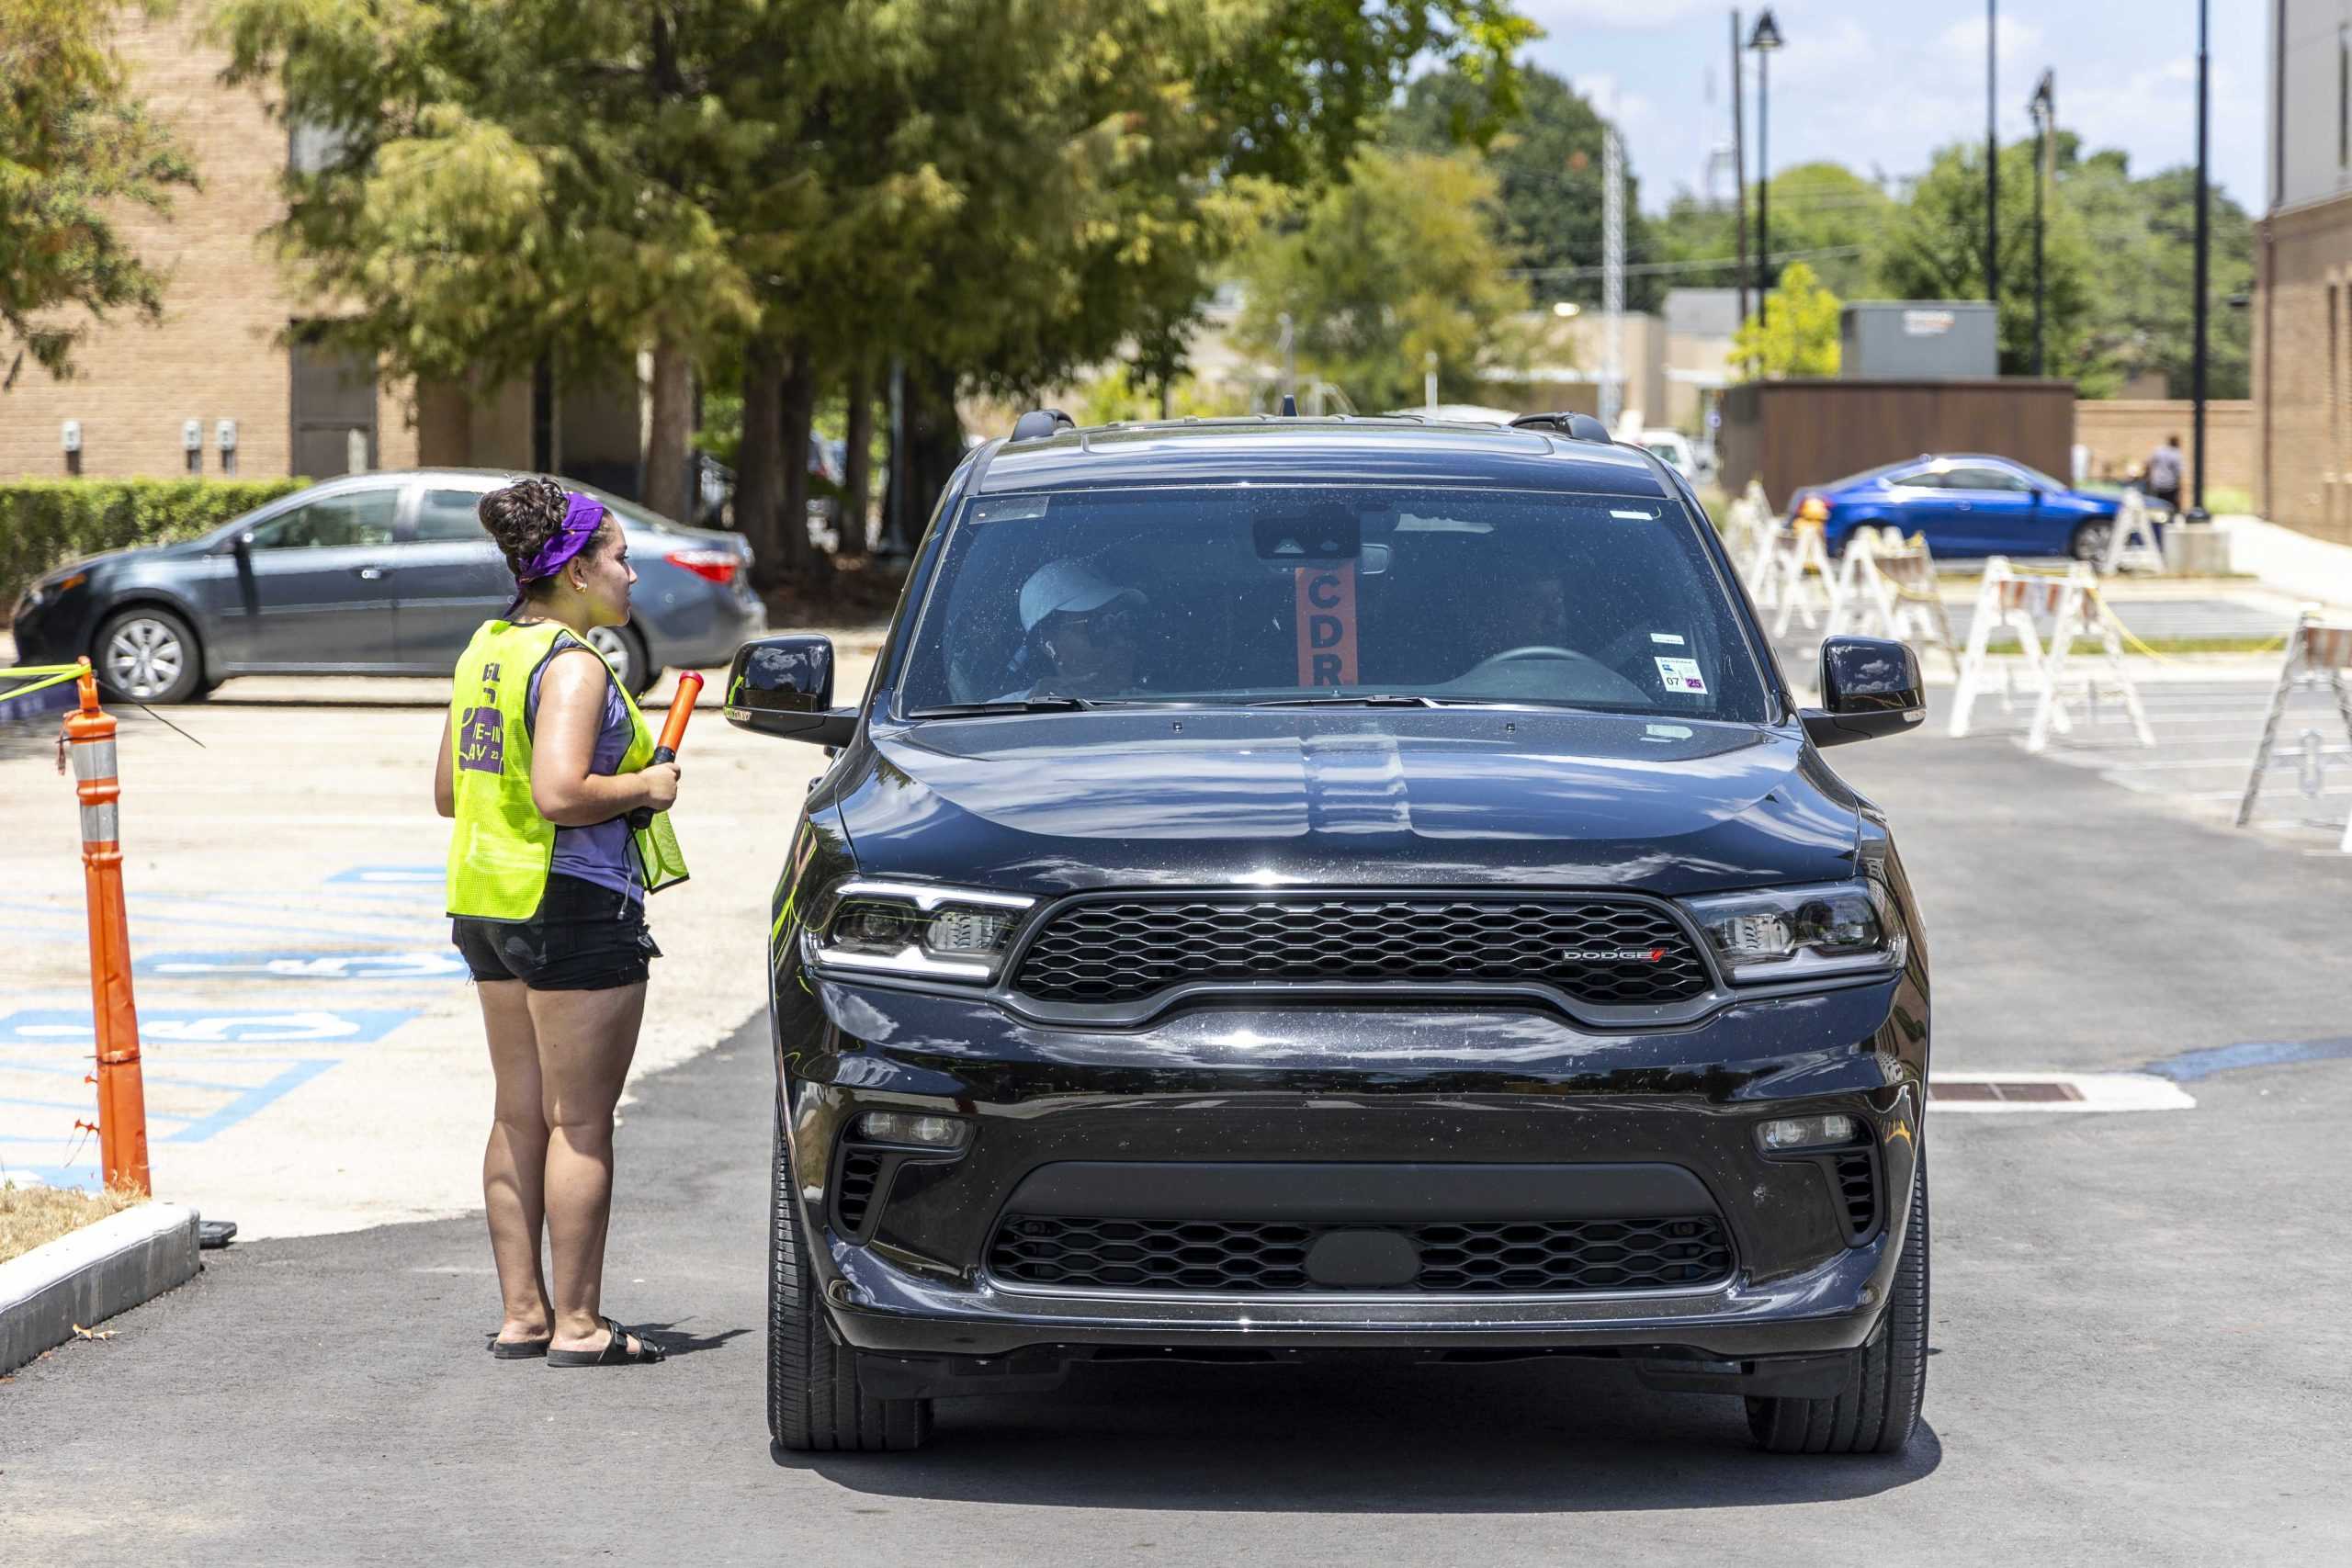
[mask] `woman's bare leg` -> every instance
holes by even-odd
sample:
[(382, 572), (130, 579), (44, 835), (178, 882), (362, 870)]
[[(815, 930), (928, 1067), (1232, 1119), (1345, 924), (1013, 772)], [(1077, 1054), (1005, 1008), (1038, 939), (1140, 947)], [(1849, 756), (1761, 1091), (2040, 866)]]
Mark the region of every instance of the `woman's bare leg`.
[(503, 1305), (503, 1317), (498, 1337), (505, 1341), (544, 1338), (551, 1332), (552, 1313), (540, 1264), (540, 1239), (544, 1218), (544, 1178), (549, 1133), (545, 1117), (538, 1044), (523, 982), (509, 980), (478, 983), (495, 1083), (494, 1117), (484, 1155), (483, 1179), (486, 1213)]
[(538, 1044), (544, 1110), (549, 1134), (545, 1168), (547, 1223), (552, 1261), (554, 1317), (553, 1349), (598, 1350), (609, 1339), (602, 1321), (601, 1287), (613, 1176), (613, 1112), (636, 1048), (647, 987), (640, 984), (591, 991), (532, 991), (528, 999)]

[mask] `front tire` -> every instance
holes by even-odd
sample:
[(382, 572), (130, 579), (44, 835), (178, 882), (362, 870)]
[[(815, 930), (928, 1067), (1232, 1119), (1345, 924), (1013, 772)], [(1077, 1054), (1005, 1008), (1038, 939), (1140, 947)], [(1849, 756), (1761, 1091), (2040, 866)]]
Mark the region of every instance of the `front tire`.
[(201, 648), (187, 621), (169, 611), (142, 604), (112, 615), (103, 625), (96, 640), (94, 663), (98, 679), (111, 694), (153, 705), (180, 704), (195, 698), (204, 680)]
[(2069, 554), (2073, 559), (2096, 564), (2105, 557), (2115, 527), (2111, 520), (2093, 519), (2077, 525), (2070, 538)]
[(1758, 1445), (1773, 1453), (1897, 1453), (1908, 1443), (1917, 1427), (1924, 1397), (1929, 1303), (1928, 1177), (1923, 1157), (1915, 1175), (1910, 1220), (1892, 1285), (1892, 1295), (1876, 1337), (1853, 1357), (1847, 1389), (1832, 1398), (1751, 1397), (1745, 1400), (1749, 1427)]
[(808, 1260), (779, 1103), (775, 1133), (772, 1190), (771, 1274), (769, 1303), (768, 1409), (772, 1438), (788, 1451), (907, 1451), (922, 1447), (931, 1433), (932, 1405), (930, 1399), (878, 1399), (864, 1394), (859, 1386), (855, 1354), (835, 1341), (818, 1298), (819, 1284)]

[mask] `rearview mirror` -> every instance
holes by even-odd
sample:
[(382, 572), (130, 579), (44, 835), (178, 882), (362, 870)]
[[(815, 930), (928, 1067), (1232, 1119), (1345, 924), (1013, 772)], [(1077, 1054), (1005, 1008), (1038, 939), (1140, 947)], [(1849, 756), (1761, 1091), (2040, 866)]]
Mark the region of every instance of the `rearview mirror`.
[(834, 652), (829, 637), (812, 635), (782, 635), (753, 639), (739, 647), (729, 671), (723, 712), (732, 725), (759, 733), (836, 747), (847, 745), (854, 736), (859, 714), (855, 708), (833, 709)]
[(1821, 691), (1824, 707), (1802, 711), (1800, 716), (1809, 739), (1819, 748), (1908, 731), (1923, 722), (1925, 715), (1924, 683), (1917, 653), (1899, 640), (1838, 636), (1826, 640), (1821, 650)]

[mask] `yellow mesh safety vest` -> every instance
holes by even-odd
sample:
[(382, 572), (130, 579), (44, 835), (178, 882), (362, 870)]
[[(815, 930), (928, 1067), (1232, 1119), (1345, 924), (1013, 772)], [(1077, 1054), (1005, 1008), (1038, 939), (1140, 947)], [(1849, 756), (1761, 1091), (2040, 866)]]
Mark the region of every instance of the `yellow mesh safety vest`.
[[(551, 862), (557, 826), (540, 812), (532, 797), (532, 737), (526, 716), (531, 677), (553, 654), (568, 647), (589, 647), (557, 623), (515, 624), (493, 619), (478, 628), (458, 665), (449, 712), (456, 818), (447, 858), (447, 913), (511, 922), (528, 919), (538, 910)], [(644, 886), (649, 894), (686, 879), (687, 872), (666, 813), (658, 813), (650, 827), (632, 835)], [(650, 761), (657, 741), (642, 713), (625, 689), (620, 693), (632, 727), (632, 739), (616, 770), (623, 774), (639, 771)]]

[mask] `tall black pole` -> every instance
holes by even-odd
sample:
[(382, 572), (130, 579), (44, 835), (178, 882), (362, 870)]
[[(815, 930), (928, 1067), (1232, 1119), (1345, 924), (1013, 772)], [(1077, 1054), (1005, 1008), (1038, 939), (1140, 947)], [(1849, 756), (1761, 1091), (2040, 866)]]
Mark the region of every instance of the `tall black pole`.
[(2192, 377), (2193, 427), (2191, 519), (2201, 521), (2206, 517), (2205, 500), (2210, 221), (2208, 0), (2199, 0), (2199, 42), (2198, 63), (2198, 175), (2196, 210), (2194, 282), (2194, 342)]
[(1998, 186), (1997, 176), (1998, 152), (1996, 108), (1996, 68), (1997, 0), (1987, 0), (1987, 201), (1985, 258), (1988, 299), (1994, 303), (1997, 341), (2000, 290), (1998, 247)]
[(2039, 378), (2045, 374), (2044, 309), (2044, 153), (2049, 135), (2046, 114), (2037, 113), (2036, 156), (2034, 187), (2034, 310), (2032, 372)]
[(1769, 235), (1769, 51), (1758, 51), (1759, 86), (1758, 136), (1758, 264), (1759, 297), (1773, 288), (1774, 277)]
[(1736, 287), (1739, 321), (1744, 324), (1748, 316), (1749, 270), (1747, 227), (1745, 141), (1744, 135), (1742, 43), (1739, 11), (1731, 11), (1731, 95), (1735, 174), (1736, 229), (1737, 262)]

